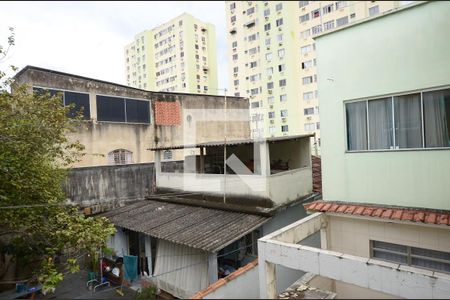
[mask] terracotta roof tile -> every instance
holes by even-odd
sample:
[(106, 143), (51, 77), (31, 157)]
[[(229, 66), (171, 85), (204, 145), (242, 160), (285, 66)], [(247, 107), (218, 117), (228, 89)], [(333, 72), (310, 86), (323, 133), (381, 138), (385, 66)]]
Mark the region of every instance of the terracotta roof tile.
[(448, 225), (449, 221), (449, 219), (450, 219), (448, 215), (442, 214), (438, 216), (437, 224), (444, 225)]
[(428, 223), (432, 223), (432, 224), (436, 223), (436, 214), (434, 213), (428, 213), (425, 218), (425, 222)]
[(424, 222), (425, 217), (425, 213), (423, 212), (417, 212), (419, 213), (415, 213), (413, 219), (413, 221), (418, 222)]
[(410, 211), (405, 211), (402, 216), (402, 220), (407, 221), (411, 221), (413, 220), (414, 212)]
[(322, 206), (323, 208), (325, 204), (323, 202), (321, 203), (317, 203), (316, 207), (315, 208), (315, 209), (320, 211), (322, 208)]
[(397, 208), (369, 205), (352, 204), (337, 202), (321, 200), (306, 204), (304, 206), (307, 210), (312, 210), (331, 213), (337, 213), (359, 215), (403, 221), (410, 222), (416, 222), (432, 224), (445, 225), (450, 226), (450, 211), (442, 211), (438, 212), (424, 209), (416, 209), (396, 207)]
[(322, 209), (325, 211), (327, 211), (331, 208), (331, 204), (329, 203), (328, 203), (324, 205)]
[(383, 218), (391, 218), (392, 214), (393, 214), (393, 210), (392, 209), (388, 209), (384, 211), (381, 216)]
[(363, 215), (366, 216), (371, 216), (371, 215), (374, 210), (374, 209), (370, 207), (366, 207), (363, 212)]
[(381, 217), (382, 213), (383, 213), (384, 209), (380, 208), (376, 209), (375, 210), (372, 214), (373, 217)]
[(345, 211), (347, 207), (347, 205), (343, 205), (339, 206), (339, 207), (336, 211), (336, 212), (340, 212), (341, 213)]
[(395, 209), (397, 210), (394, 210), (392, 215), (391, 218), (392, 219), (396, 219), (400, 220), (403, 213), (403, 210)]
[(329, 210), (331, 212), (335, 212), (339, 207), (340, 206), (336, 204), (332, 204)]
[(358, 206), (353, 213), (353, 214), (357, 215), (361, 215), (363, 212), (365, 208), (366, 207)]
[(358, 207), (354, 206), (348, 206), (348, 207), (344, 212), (344, 213), (349, 214), (353, 213), (353, 211)]

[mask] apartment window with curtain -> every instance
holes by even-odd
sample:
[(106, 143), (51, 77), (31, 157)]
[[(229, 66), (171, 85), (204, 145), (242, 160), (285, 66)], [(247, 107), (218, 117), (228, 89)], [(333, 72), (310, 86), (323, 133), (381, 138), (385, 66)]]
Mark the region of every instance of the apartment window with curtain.
[(264, 25), (264, 30), (267, 31), (271, 29), (271, 25), (272, 24), (268, 23)]
[(280, 96), (280, 102), (286, 102), (287, 100), (287, 95), (285, 94), (281, 95)]
[(347, 150), (385, 150), (408, 149), (437, 148), (445, 148), (450, 147), (450, 139), (449, 135), (450, 129), (450, 89), (443, 89), (439, 90), (433, 90), (369, 100), (345, 103), (347, 127)]
[(278, 56), (280, 59), (284, 58), (285, 52), (285, 50), (283, 49), (279, 49), (278, 52)]

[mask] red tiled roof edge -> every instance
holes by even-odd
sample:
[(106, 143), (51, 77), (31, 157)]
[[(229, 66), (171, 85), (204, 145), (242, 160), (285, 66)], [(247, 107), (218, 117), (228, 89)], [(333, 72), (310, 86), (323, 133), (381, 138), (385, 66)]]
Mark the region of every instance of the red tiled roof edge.
[(305, 209), (310, 211), (335, 213), (360, 216), (394, 220), (409, 222), (450, 226), (450, 211), (441, 211), (422, 209), (394, 207), (386, 206), (366, 205), (355, 203), (349, 203), (319, 200), (310, 203), (304, 204)]
[(258, 265), (258, 259), (256, 259), (243, 267), (242, 267), (225, 277), (220, 279), (206, 288), (200, 291), (199, 291), (192, 296), (191, 299), (202, 299), (207, 295), (216, 290), (230, 281), (238, 277), (244, 273), (245, 273)]
[(321, 157), (312, 155), (311, 158), (312, 166), (313, 186), (313, 191), (318, 193), (322, 193), (322, 181), (321, 162)]

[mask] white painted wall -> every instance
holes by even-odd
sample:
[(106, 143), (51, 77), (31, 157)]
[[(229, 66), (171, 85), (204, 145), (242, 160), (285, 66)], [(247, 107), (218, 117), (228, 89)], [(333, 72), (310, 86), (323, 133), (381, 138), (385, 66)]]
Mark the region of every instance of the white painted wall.
[(312, 171), (311, 167), (306, 167), (300, 169), (292, 170), (269, 176), (251, 175), (226, 175), (226, 183), (225, 182), (224, 175), (216, 174), (170, 173), (160, 173), (157, 177), (157, 187), (173, 189), (183, 191), (201, 192), (219, 195), (223, 195), (224, 185), (226, 184), (226, 194), (230, 196), (249, 197), (259, 197), (272, 200), (278, 205), (287, 202), (295, 200), (312, 192)]
[(127, 234), (123, 231), (123, 228), (119, 227), (116, 226), (116, 233), (108, 238), (107, 244), (109, 248), (115, 249), (114, 250), (117, 256), (121, 257), (124, 255), (128, 255), (129, 251), (128, 246), (128, 238)]
[(258, 272), (258, 267), (256, 266), (232, 280), (228, 282), (204, 297), (204, 299), (255, 299), (259, 298), (259, 288), (258, 283), (259, 279)]

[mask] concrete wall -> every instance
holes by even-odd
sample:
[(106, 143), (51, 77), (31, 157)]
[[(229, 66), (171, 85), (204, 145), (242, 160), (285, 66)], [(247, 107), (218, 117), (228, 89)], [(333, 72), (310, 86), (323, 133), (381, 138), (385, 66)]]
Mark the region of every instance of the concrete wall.
[[(450, 3), (444, 2), (432, 1), (405, 9), (320, 37), (316, 39), (318, 76), (318, 83), (321, 100), (320, 112), (321, 116), (323, 175), (323, 199), (346, 201), (444, 209), (450, 209), (448, 198), (450, 191), (450, 167), (449, 150), (422, 150), (346, 153), (345, 118), (343, 101), (450, 85), (450, 48), (448, 27), (450, 29)], [(336, 59), (347, 57), (352, 59)]]
[(225, 186), (227, 196), (232, 197), (261, 199), (263, 201), (271, 201), (275, 205), (280, 205), (295, 200), (312, 193), (312, 171), (310, 167), (300, 169), (292, 170), (269, 176), (253, 175), (226, 175), (226, 183), (223, 174), (205, 174), (183, 173), (160, 173), (157, 179), (157, 184), (158, 188), (171, 189), (181, 191), (191, 191), (208, 193), (214, 195), (223, 195), (224, 187)]
[(256, 266), (242, 274), (213, 291), (204, 297), (203, 299), (255, 299), (259, 298), (258, 279), (258, 267)]
[(329, 216), (329, 225), (327, 229), (328, 250), (331, 250), (348, 254), (369, 258), (370, 256), (370, 240), (374, 240), (440, 251), (449, 252), (450, 246), (450, 229), (443, 227), (432, 226), (408, 225), (396, 223), (392, 223), (344, 217)]
[[(151, 147), (181, 145), (187, 144), (195, 131), (195, 136), (191, 138), (195, 143), (211, 141), (223, 140), (225, 123), (224, 97), (208, 95), (175, 93), (153, 92), (132, 88), (116, 84), (64, 73), (32, 67), (27, 67), (16, 75), (16, 83), (32, 86), (69, 91), (88, 93), (90, 100), (90, 120), (83, 121), (76, 132), (69, 135), (70, 140), (79, 140), (85, 147), (86, 154), (81, 161), (72, 167), (81, 167), (108, 164), (108, 153), (117, 149), (125, 149), (133, 152), (133, 163), (145, 163), (153, 161), (153, 153), (147, 149)], [(96, 95), (102, 95), (131, 98), (150, 102), (150, 124), (144, 124), (97, 121)], [(248, 116), (248, 99), (233, 97), (227, 97), (227, 112), (229, 116), (227, 124), (227, 136), (228, 140), (237, 139), (248, 139), (250, 135)], [(174, 125), (155, 125), (155, 114), (154, 105), (155, 101), (162, 102), (177, 102), (181, 110), (172, 112), (173, 114), (180, 113), (180, 120)], [(200, 116), (188, 122), (187, 115)], [(240, 112), (238, 120), (232, 118), (236, 111)]]
[(91, 206), (99, 204), (117, 206), (120, 202), (126, 200), (141, 199), (152, 193), (153, 163), (148, 164), (137, 164), (76, 168), (69, 171), (65, 187), (67, 197), (72, 201), (84, 207)]

